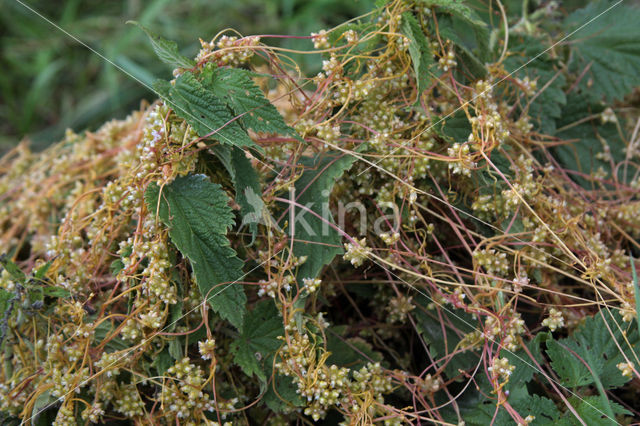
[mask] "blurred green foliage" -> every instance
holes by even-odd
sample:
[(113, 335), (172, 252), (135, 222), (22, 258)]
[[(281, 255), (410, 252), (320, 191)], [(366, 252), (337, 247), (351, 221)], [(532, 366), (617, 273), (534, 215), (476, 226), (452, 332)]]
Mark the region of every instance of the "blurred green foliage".
[[(199, 48), (198, 38), (210, 39), (225, 28), (234, 28), (244, 35), (263, 34), (309, 35), (311, 31), (331, 27), (371, 10), (374, 0), (191, 0), (184, 2), (164, 0), (126, 0), (105, 2), (72, 0), (57, 2), (38, 0), (0, 0), (0, 99), (0, 152), (16, 144), (22, 137), (28, 137), (35, 148), (41, 148), (60, 138), (67, 127), (75, 130), (94, 129), (107, 119), (124, 117), (131, 110), (138, 107), (141, 99), (153, 100), (156, 96), (136, 81), (24, 6), (23, 2), (62, 29), (88, 45), (147, 85), (159, 77), (168, 78), (171, 68), (159, 63), (143, 32), (134, 26), (124, 24), (128, 20), (136, 20), (162, 36), (176, 41), (185, 55), (194, 56)], [(313, 46), (308, 39), (267, 39), (268, 44), (308, 50)], [(319, 55), (304, 55), (295, 59), (310, 72), (314, 72), (320, 61)]]

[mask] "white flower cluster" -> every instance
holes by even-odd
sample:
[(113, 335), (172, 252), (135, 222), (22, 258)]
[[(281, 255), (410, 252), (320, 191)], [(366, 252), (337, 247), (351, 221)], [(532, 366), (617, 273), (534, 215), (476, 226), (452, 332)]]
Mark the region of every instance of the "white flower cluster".
[(329, 48), (328, 34), (326, 30), (322, 29), (317, 33), (313, 32), (312, 31), (311, 36), (314, 46), (315, 49), (325, 49)]
[(216, 344), (215, 339), (208, 339), (205, 341), (198, 342), (198, 348), (202, 359), (207, 360), (215, 359), (215, 352)]
[(162, 389), (161, 399), (166, 409), (180, 419), (199, 419), (203, 411), (213, 411), (215, 404), (202, 390), (206, 380), (201, 368), (190, 363), (190, 359), (185, 357), (167, 370), (166, 374), (172, 378), (166, 382)]
[(318, 288), (321, 285), (322, 281), (321, 279), (305, 278), (302, 279), (302, 280), (304, 287), (309, 294), (314, 293)]
[(388, 323), (404, 322), (409, 312), (411, 312), (415, 307), (412, 303), (412, 297), (404, 295), (400, 295), (390, 299), (387, 307), (386, 308), (389, 314), (386, 319)]
[(371, 253), (371, 249), (366, 246), (366, 238), (359, 239), (361, 240), (356, 240), (356, 243), (345, 243), (344, 245), (346, 252), (343, 257), (346, 260), (351, 262), (353, 266), (358, 267), (362, 265), (363, 261), (367, 259)]
[(552, 332), (557, 329), (565, 326), (565, 320), (562, 312), (552, 307), (549, 311), (549, 316), (542, 321), (542, 325), (548, 327)]
[(633, 372), (634, 364), (631, 362), (624, 362), (616, 365), (616, 366), (621, 372), (624, 377), (629, 377), (629, 378), (633, 377)]
[(132, 418), (143, 415), (144, 411), (144, 404), (140, 397), (136, 386), (132, 384), (120, 386), (118, 394), (113, 402), (114, 410), (128, 417)]
[(503, 382), (507, 382), (509, 379), (515, 368), (514, 366), (510, 364), (508, 358), (494, 358), (492, 364), (488, 369), (489, 372), (491, 372), (494, 379), (499, 379)]
[(254, 54), (254, 52), (260, 42), (260, 36), (252, 36), (240, 38), (236, 36), (229, 36), (223, 35), (218, 41), (213, 40), (210, 42), (200, 41), (202, 47), (196, 58), (196, 62), (209, 61), (214, 61), (220, 65), (225, 65), (238, 66), (247, 62)]
[(384, 242), (387, 245), (392, 245), (396, 243), (399, 239), (401, 235), (397, 232), (392, 232), (394, 233), (381, 233), (379, 236)]
[(444, 72), (448, 71), (448, 70), (456, 67), (457, 63), (455, 59), (455, 54), (453, 50), (449, 50), (446, 54), (446, 55), (440, 58), (439, 61), (439, 65)]

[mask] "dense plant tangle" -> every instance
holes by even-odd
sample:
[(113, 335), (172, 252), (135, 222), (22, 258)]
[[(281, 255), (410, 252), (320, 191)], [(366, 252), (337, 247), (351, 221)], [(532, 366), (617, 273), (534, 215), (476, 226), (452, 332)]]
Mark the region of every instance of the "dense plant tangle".
[[(640, 53), (639, 9), (622, 3), (594, 2), (579, 10), (561, 10), (554, 2), (393, 0), (354, 21), (310, 35), (308, 53), (269, 46), (267, 37), (226, 33), (204, 42), (195, 60), (180, 56), (177, 46), (145, 29), (159, 58), (175, 67), (172, 79), (154, 84), (159, 99), (122, 120), (109, 122), (95, 132), (68, 132), (64, 140), (37, 154), (21, 143), (0, 162), (0, 236), (3, 252), (0, 285), (0, 408), (4, 422), (65, 425), (119, 421), (134, 424), (277, 424), (325, 422), (329, 424), (618, 424), (638, 416), (639, 287), (633, 256), (640, 253), (640, 168), (638, 96)], [(322, 70), (314, 77), (303, 76), (290, 53), (323, 55)]]

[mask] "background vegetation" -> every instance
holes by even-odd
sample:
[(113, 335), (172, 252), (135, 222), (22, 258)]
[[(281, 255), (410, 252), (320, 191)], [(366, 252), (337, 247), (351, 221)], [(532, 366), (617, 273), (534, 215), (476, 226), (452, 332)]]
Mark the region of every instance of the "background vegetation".
[[(108, 119), (124, 117), (133, 109), (138, 107), (141, 99), (153, 100), (156, 96), (151, 91), (14, 0), (0, 0), (0, 67), (3, 71), (0, 80), (0, 153), (27, 135), (40, 148), (62, 137), (67, 127), (77, 131), (86, 128), (94, 129)], [(29, 6), (121, 67), (148, 86), (156, 79), (171, 71), (170, 66), (158, 62), (144, 34), (133, 26), (124, 24), (128, 20), (135, 20), (146, 26), (161, 30), (163, 35), (179, 43), (182, 53), (192, 58), (199, 48), (197, 37), (210, 38), (225, 28), (233, 28), (244, 35), (267, 34), (307, 35), (312, 31), (333, 26), (371, 10), (374, 0), (343, 1), (339, 0), (196, 0), (185, 2), (162, 0), (143, 1), (129, 0), (102, 2), (72, 0), (60, 2), (38, 0), (26, 2)], [(308, 40), (272, 39), (269, 44), (298, 48), (311, 46)], [(296, 60), (311, 71), (319, 67), (320, 57), (306, 55)]]

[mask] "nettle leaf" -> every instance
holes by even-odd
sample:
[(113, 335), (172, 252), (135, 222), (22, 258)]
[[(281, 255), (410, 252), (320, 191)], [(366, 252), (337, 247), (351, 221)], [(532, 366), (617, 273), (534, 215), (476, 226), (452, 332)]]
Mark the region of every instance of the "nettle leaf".
[(4, 254), (0, 256), (0, 265), (8, 272), (12, 279), (17, 281), (19, 283), (24, 285), (26, 282), (26, 276), (17, 264), (10, 260), (8, 256)]
[(3, 347), (4, 343), (4, 339), (7, 334), (8, 328), (8, 322), (11, 315), (13, 311), (14, 303), (18, 297), (12, 293), (3, 288), (0, 288), (0, 347)]
[(470, 315), (461, 310), (448, 307), (443, 307), (433, 311), (426, 308), (430, 302), (426, 297), (419, 295), (416, 300), (420, 306), (413, 312), (416, 319), (418, 331), (428, 345), (431, 357), (436, 360), (439, 366), (444, 366), (444, 371), (450, 379), (460, 376), (459, 370), (468, 370), (475, 367), (479, 360), (479, 354), (471, 349), (452, 355), (457, 350), (457, 346), (466, 334), (474, 331), (474, 321)]
[[(286, 230), (294, 240), (293, 252), (297, 257), (308, 256), (307, 261), (298, 268), (297, 275), (299, 279), (317, 277), (323, 267), (332, 261), (335, 256), (343, 253), (342, 244), (342, 235), (328, 224), (335, 224), (329, 208), (329, 196), (336, 181), (341, 175), (351, 167), (355, 157), (337, 153), (326, 153), (310, 157), (305, 157), (300, 160), (305, 169), (301, 176), (295, 183), (296, 203), (306, 207), (320, 217), (301, 208), (290, 205), (290, 208), (295, 208), (295, 223), (293, 235), (290, 221)], [(289, 221), (291, 216), (287, 214), (283, 221)]]
[(432, 53), (427, 39), (419, 23), (412, 13), (407, 12), (402, 15), (401, 32), (410, 40), (409, 51), (413, 64), (416, 80), (419, 101), (421, 93), (430, 85), (432, 72), (430, 69), (434, 62)]
[(10, 307), (11, 303), (10, 302), (14, 295), (12, 292), (10, 292), (3, 288), (0, 288), (0, 314), (4, 314)]
[(187, 68), (193, 68), (196, 64), (196, 62), (180, 54), (177, 45), (174, 41), (167, 40), (155, 34), (139, 23), (135, 21), (127, 21), (137, 26), (147, 34), (154, 50), (159, 59), (166, 63), (176, 67)]
[[(624, 385), (630, 378), (623, 376), (616, 365), (626, 360), (618, 348), (618, 345), (623, 349), (629, 359), (633, 359), (632, 351), (625, 339), (629, 341), (631, 347), (638, 347), (640, 343), (640, 336), (636, 328), (629, 330), (618, 314), (614, 314), (614, 319), (609, 318), (609, 312), (602, 312), (606, 319), (606, 324), (600, 313), (589, 318), (568, 337), (557, 341), (549, 339), (546, 343), (547, 347), (546, 353), (550, 357), (552, 367), (564, 386), (573, 387), (591, 385), (599, 379), (604, 388), (612, 388)], [(623, 337), (619, 327), (626, 329), (626, 337)], [(589, 366), (593, 373), (590, 372), (585, 363)]]
[(243, 147), (258, 147), (241, 127), (224, 102), (211, 91), (206, 89), (191, 72), (185, 72), (177, 78), (174, 85), (162, 80), (154, 82), (154, 88), (168, 105), (194, 129), (200, 137), (214, 138), (225, 144)]
[(262, 400), (270, 410), (277, 413), (290, 412), (291, 409), (297, 407), (303, 407), (306, 401), (300, 396), (298, 387), (293, 381), (292, 377), (278, 374), (275, 374), (271, 383), (265, 392)]
[[(588, 396), (580, 398), (573, 396), (569, 398), (569, 402), (574, 408), (582, 420), (581, 423), (570, 411), (566, 411), (565, 413), (556, 425), (561, 426), (579, 426), (584, 424), (601, 426), (610, 425), (619, 425), (618, 421), (614, 418), (610, 418), (607, 414), (608, 408), (600, 397), (596, 396)], [(612, 401), (607, 402), (611, 406), (611, 410), (614, 415), (633, 415), (627, 410), (622, 406)]]
[(455, 142), (466, 142), (472, 131), (471, 125), (464, 110), (460, 110), (443, 118), (435, 120), (433, 126), (439, 127), (440, 133), (442, 135), (449, 138), (450, 141)]
[(114, 334), (117, 327), (114, 326), (111, 321), (103, 321), (96, 327), (92, 343), (97, 346), (109, 338), (108, 342), (105, 346), (105, 350), (110, 353), (129, 349), (129, 345), (119, 336), (119, 333)]
[(456, 53), (459, 57), (459, 65), (466, 67), (474, 76), (481, 77), (487, 73), (484, 64), (489, 58), (489, 30), (487, 24), (468, 6), (464, 2), (456, 0), (423, 0), (419, 2), (427, 7), (434, 7), (438, 15), (438, 27), (440, 34), (456, 44)]
[(57, 399), (51, 394), (50, 390), (46, 390), (39, 394), (34, 403), (29, 424), (33, 426), (50, 425), (52, 420), (56, 418), (54, 413), (58, 410), (56, 405)]
[[(566, 169), (573, 180), (586, 189), (593, 189), (597, 184), (588, 176), (602, 168), (607, 174), (607, 179), (615, 178), (621, 181), (628, 181), (633, 176), (632, 172), (625, 176), (612, 176), (615, 165), (625, 159), (626, 146), (619, 133), (616, 125), (612, 123), (603, 124), (600, 119), (600, 113), (605, 109), (601, 104), (589, 104), (588, 96), (573, 93), (568, 96), (567, 106), (563, 108), (562, 116), (557, 122), (558, 129), (555, 134), (558, 138), (573, 142), (552, 148), (552, 154), (561, 165)], [(605, 150), (609, 151), (614, 163), (598, 158), (598, 154), (602, 154)], [(621, 173), (625, 168), (619, 168)], [(571, 173), (572, 170), (579, 173)]]
[(347, 367), (353, 370), (357, 370), (363, 367), (368, 362), (378, 362), (382, 361), (382, 354), (373, 350), (372, 346), (364, 340), (358, 337), (346, 338), (345, 335), (347, 330), (347, 326), (335, 326), (329, 328), (326, 333), (327, 343), (327, 349), (331, 354), (327, 360), (328, 364), (335, 364), (341, 367)]
[(262, 191), (258, 174), (251, 163), (245, 152), (241, 148), (219, 145), (211, 148), (213, 152), (220, 160), (229, 173), (234, 184), (236, 196), (236, 203), (241, 207), (242, 225), (248, 224), (252, 235), (252, 244), (257, 234), (257, 229), (258, 223), (261, 223), (264, 208), (264, 204), (261, 198)]
[(578, 86), (588, 94), (600, 98), (604, 97), (607, 101), (620, 100), (635, 87), (640, 85), (640, 30), (640, 8), (622, 4), (615, 4), (602, 0), (591, 2), (585, 7), (568, 16), (563, 25), (566, 34), (580, 27), (572, 37), (572, 59), (569, 65), (572, 72), (579, 76), (586, 71)]
[(240, 331), (240, 335), (231, 345), (231, 351), (234, 355), (234, 361), (249, 376), (256, 375), (263, 383), (267, 381), (267, 372), (271, 370), (271, 363), (274, 355), (282, 343), (277, 337), (284, 335), (284, 330), (281, 315), (271, 299), (260, 301), (253, 310), (247, 313), (244, 323)]
[(276, 133), (298, 137), (294, 129), (287, 125), (279, 112), (264, 95), (262, 91), (251, 78), (251, 73), (245, 70), (234, 68), (217, 68), (210, 64), (202, 73), (202, 82), (204, 86), (219, 95), (233, 111), (235, 115), (241, 116), (239, 119), (244, 126), (257, 132)]
[[(547, 398), (536, 395), (530, 395), (525, 387), (517, 387), (509, 391), (508, 403), (523, 417), (530, 415), (536, 417), (530, 424), (533, 426), (554, 426), (560, 417), (562, 415), (553, 401)], [(490, 424), (496, 426), (511, 426), (515, 424), (514, 420), (508, 412), (501, 406), (497, 408), (495, 400), (487, 398), (473, 410), (463, 416), (465, 423), (470, 426), (482, 426)], [(498, 412), (496, 416), (496, 409)]]
[(481, 28), (488, 31), (486, 23), (481, 19), (475, 11), (465, 4), (465, 1), (459, 0), (419, 0), (419, 3), (430, 8), (435, 7), (437, 11), (446, 12), (465, 21), (474, 27)]
[(155, 355), (151, 364), (151, 367), (155, 368), (158, 375), (163, 375), (169, 368), (175, 364), (175, 360), (170, 354), (167, 347), (160, 352)]
[[(524, 349), (520, 349), (514, 352), (504, 350), (501, 355), (509, 360), (510, 364), (515, 367), (507, 385), (507, 389), (512, 389), (525, 386), (528, 382), (532, 380), (534, 373), (539, 373), (534, 360), (532, 360)], [(539, 365), (543, 365), (544, 361), (541, 344), (551, 339), (550, 333), (542, 332), (538, 332), (534, 338), (526, 344), (529, 351)]]
[[(504, 62), (505, 69), (520, 79), (527, 77), (532, 81), (536, 82), (537, 86), (536, 97), (529, 105), (527, 113), (536, 129), (545, 134), (553, 134), (556, 130), (556, 120), (561, 117), (566, 100), (566, 96), (563, 89), (567, 81), (563, 74), (558, 74), (554, 67), (556, 62), (547, 54), (540, 55), (548, 47), (536, 38), (518, 34), (510, 39), (509, 45), (511, 54)], [(530, 98), (524, 98), (522, 102), (524, 107)]]
[(243, 262), (237, 258), (226, 236), (228, 229), (234, 224), (234, 215), (228, 204), (229, 200), (226, 194), (219, 185), (211, 183), (205, 175), (189, 175), (176, 178), (173, 182), (160, 188), (156, 183), (150, 184), (145, 193), (145, 201), (152, 214), (157, 213), (162, 222), (168, 227), (171, 240), (182, 254), (190, 260), (198, 286), (202, 295), (216, 312), (229, 321), (237, 328), (241, 329), (246, 308), (246, 296), (241, 285), (234, 282), (242, 276)]

